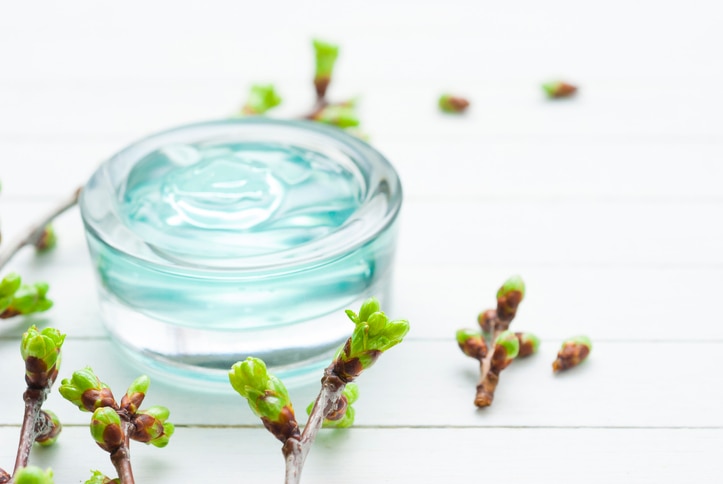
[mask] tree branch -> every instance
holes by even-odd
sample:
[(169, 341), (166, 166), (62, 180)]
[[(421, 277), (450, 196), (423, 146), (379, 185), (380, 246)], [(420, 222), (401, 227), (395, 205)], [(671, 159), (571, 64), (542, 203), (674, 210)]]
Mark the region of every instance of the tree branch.
[(28, 245), (33, 245), (39, 240), (48, 224), (61, 214), (77, 204), (82, 187), (78, 187), (70, 196), (64, 199), (43, 216), (30, 226), (16, 238), (6, 245), (0, 251), (0, 270), (4, 267), (20, 249)]

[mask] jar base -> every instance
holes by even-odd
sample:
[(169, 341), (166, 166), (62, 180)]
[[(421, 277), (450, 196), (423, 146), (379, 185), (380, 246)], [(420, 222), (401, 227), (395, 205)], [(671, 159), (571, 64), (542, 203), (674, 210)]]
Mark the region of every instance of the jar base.
[[(250, 330), (237, 330), (184, 327), (155, 319), (130, 308), (100, 286), (100, 305), (102, 320), (113, 341), (133, 363), (144, 371), (169, 383), (211, 392), (233, 393), (227, 376), (232, 364), (251, 356), (264, 360), (269, 370), (289, 387), (296, 387), (318, 381), (326, 367), (330, 364), (335, 353), (352, 333), (353, 325), (340, 309), (314, 319), (297, 323)], [(358, 308), (366, 296), (350, 303), (347, 307)], [(380, 300), (387, 299), (379, 292)]]

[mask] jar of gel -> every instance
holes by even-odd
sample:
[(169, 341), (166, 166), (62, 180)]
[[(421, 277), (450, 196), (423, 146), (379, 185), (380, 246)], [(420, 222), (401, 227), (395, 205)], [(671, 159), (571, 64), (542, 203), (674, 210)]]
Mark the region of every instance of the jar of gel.
[(153, 135), (126, 148), (102, 164), (88, 182), (79, 201), (91, 256), (98, 277), (102, 319), (114, 341), (131, 357), (150, 370), (203, 386), (228, 385), (227, 374), (232, 364), (249, 356), (261, 357), (273, 373), (287, 381), (315, 379), (354, 328), (342, 311), (357, 308), (364, 299), (373, 295), (386, 302), (392, 272), (397, 218), (403, 196), (398, 176), (387, 160), (366, 143), (337, 129), (315, 123), (254, 117), (193, 124)]

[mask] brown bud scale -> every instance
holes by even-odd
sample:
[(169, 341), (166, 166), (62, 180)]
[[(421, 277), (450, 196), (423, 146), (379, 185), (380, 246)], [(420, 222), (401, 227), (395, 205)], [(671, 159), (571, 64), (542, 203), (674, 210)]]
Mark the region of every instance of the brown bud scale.
[(283, 407), (278, 421), (272, 421), (265, 417), (260, 417), (265, 428), (275, 436), (279, 440), (284, 444), (289, 438), (294, 438), (298, 439), (300, 436), (300, 432), (293, 409), (288, 405)]
[(523, 333), (517, 331), (516, 335), (519, 343), (519, 350), (517, 358), (526, 357), (533, 354), (535, 350), (534, 346), (531, 341), (523, 341)]
[(85, 409), (91, 412), (95, 411), (95, 409), (102, 407), (110, 407), (117, 410), (118, 408), (117, 404), (110, 388), (101, 388), (100, 390), (96, 389), (90, 389), (85, 391), (81, 396), (81, 401)]
[(58, 375), (58, 371), (56, 366), (47, 369), (47, 365), (43, 360), (30, 355), (25, 361), (26, 372), (25, 379), (28, 387), (38, 389), (49, 387), (54, 383)]
[(484, 311), (478, 315), (478, 323), (483, 332), (491, 334), (493, 332), (497, 318), (497, 311), (494, 309), (489, 309)]
[(466, 340), (462, 343), (458, 343), (460, 348), (464, 354), (470, 357), (474, 358), (478, 360), (482, 360), (487, 354), (488, 349), (486, 344), (483, 338), (480, 336), (478, 337), (471, 337)]
[(557, 358), (553, 363), (553, 371), (556, 372), (563, 371), (578, 365), (589, 355), (590, 349), (585, 345), (571, 342), (564, 345), (562, 349), (558, 353)]
[(50, 415), (45, 412), (46, 411), (41, 410), (36, 419), (34, 428), (36, 436), (35, 441), (40, 443), (54, 439), (59, 435), (62, 429), (62, 424), (55, 425)]
[(120, 425), (114, 424), (108, 424), (104, 430), (103, 435), (103, 443), (98, 443), (99, 446), (105, 450), (112, 453), (120, 447), (124, 442), (123, 433)]
[(345, 416), (348, 405), (348, 399), (343, 393), (341, 397), (334, 408), (330, 412), (325, 415), (326, 420), (334, 421), (341, 420)]
[(516, 315), (516, 312), (520, 303), (522, 302), (523, 296), (522, 292), (518, 291), (509, 291), (506, 295), (502, 296), (497, 299), (497, 311), (498, 323), (496, 329), (500, 331), (504, 331), (508, 329), (509, 325)]
[(554, 98), (564, 98), (569, 97), (575, 94), (578, 88), (570, 83), (560, 82), (557, 87), (555, 91), (550, 94)]

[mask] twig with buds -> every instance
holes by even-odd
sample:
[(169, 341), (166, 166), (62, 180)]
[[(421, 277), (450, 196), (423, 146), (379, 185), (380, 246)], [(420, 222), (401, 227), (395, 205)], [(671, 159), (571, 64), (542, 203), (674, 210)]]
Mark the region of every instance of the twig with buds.
[(53, 328), (46, 328), (41, 331), (32, 325), (23, 335), (21, 341), (21, 354), (25, 362), (25, 378), (27, 387), (23, 395), (25, 407), (17, 453), (12, 476), (0, 468), (0, 483), (45, 482), (52, 482), (52, 472), (33, 468), (26, 468), (34, 441), (44, 446), (52, 445), (57, 439), (62, 427), (56, 415), (42, 407), (58, 375), (61, 348), (66, 336)]
[(136, 379), (130, 386), (121, 400), (120, 404), (116, 402), (111, 389), (96, 376), (91, 368), (87, 367), (73, 373), (72, 378), (63, 380), (59, 389), (62, 396), (83, 411), (92, 412), (90, 427), (91, 433), (97, 444), (110, 454), (110, 458), (119, 476), (116, 481), (95, 470), (89, 482), (96, 484), (116, 482), (124, 484), (133, 484), (134, 480), (130, 458), (130, 439), (159, 447), (165, 447), (175, 430), (174, 425), (167, 421), (170, 411), (164, 406), (153, 406), (145, 410), (139, 410), (150, 385), (150, 379), (144, 375)]
[(481, 330), (463, 329), (458, 330), (456, 337), (459, 347), (466, 355), (480, 361), (480, 377), (474, 402), (477, 407), (486, 407), (492, 404), (494, 393), (499, 381), (500, 374), (515, 358), (528, 356), (536, 352), (539, 346), (539, 339), (531, 333), (514, 333), (509, 331), (509, 327), (516, 315), (518, 307), (524, 298), (525, 292), (525, 286), (523, 280), (518, 276), (513, 276), (506, 281), (497, 292), (497, 309), (486, 310), (479, 314), (478, 321)]
[(409, 323), (404, 320), (390, 321), (375, 298), (371, 298), (363, 303), (358, 314), (350, 310), (345, 311), (355, 326), (352, 335), (337, 353), (329, 367), (325, 369), (321, 382), (321, 390), (315, 401), (308, 407), (309, 418), (302, 432), (300, 431), (288, 393), (283, 383), (273, 375), (268, 373), (265, 363), (257, 358), (249, 357), (245, 361), (234, 364), (229, 374), (230, 383), (237, 392), (246, 399), (253, 412), (260, 417), (265, 427), (284, 444), (282, 449), (286, 464), (285, 484), (299, 484), (305, 460), (320, 428), (324, 425), (335, 427), (348, 427), (353, 423), (354, 411), (351, 405), (358, 397), (358, 389), (352, 382), (365, 370), (372, 366), (381, 354), (401, 342), (409, 329)]
[[(357, 103), (355, 99), (338, 102), (330, 102), (327, 97), (327, 92), (332, 80), (333, 72), (339, 53), (339, 46), (322, 40), (314, 39), (313, 44), (315, 55), (315, 71), (313, 82), (316, 95), (315, 103), (310, 112), (302, 116), (302, 118), (338, 127), (342, 129), (350, 130), (358, 127), (360, 123), (357, 111)], [(281, 103), (281, 99), (272, 84), (258, 85), (252, 85), (247, 99), (239, 114), (243, 116), (254, 115), (263, 115)]]
[(55, 245), (55, 234), (50, 224), (57, 217), (72, 207), (77, 204), (81, 189), (80, 187), (73, 191), (71, 195), (62, 200), (55, 206), (30, 226), (15, 239), (3, 247), (0, 251), (0, 270), (4, 267), (19, 250), (26, 246), (32, 245), (41, 251), (47, 250), (51, 248)]

